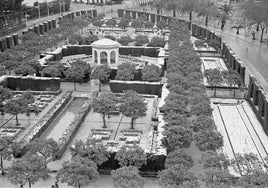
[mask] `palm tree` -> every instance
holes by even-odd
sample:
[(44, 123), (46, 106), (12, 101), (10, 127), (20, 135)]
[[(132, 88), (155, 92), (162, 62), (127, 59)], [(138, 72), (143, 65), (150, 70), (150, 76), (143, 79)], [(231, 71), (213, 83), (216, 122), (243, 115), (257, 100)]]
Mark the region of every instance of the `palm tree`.
[(152, 7), (156, 8), (157, 12), (157, 14), (159, 14), (163, 11), (160, 11), (165, 7), (165, 3), (161, 0), (154, 0), (152, 4)]
[(230, 4), (223, 4), (225, 5), (221, 5), (219, 8), (220, 16), (219, 14), (221, 21), (221, 29), (223, 29), (225, 25), (226, 21), (229, 17), (231, 15), (232, 15), (233, 8), (232, 7)]
[(182, 3), (182, 8), (181, 6), (182, 10), (180, 11), (185, 12), (189, 12), (189, 20), (191, 23), (192, 19), (192, 13), (196, 7), (197, 3), (197, 1), (195, 0), (184, 0)]
[(196, 8), (197, 13), (198, 13), (197, 15), (198, 17), (201, 16), (205, 17), (205, 26), (208, 26), (208, 20), (210, 16), (214, 16), (215, 10), (216, 10), (214, 2), (211, 1), (211, 0), (208, 0), (204, 1), (200, 2), (200, 3)]
[(242, 24), (238, 24), (236, 25), (235, 25), (230, 28), (235, 29), (236, 29), (236, 34), (238, 35), (239, 34), (239, 30), (244, 27)]
[(165, 5), (166, 10), (170, 11), (171, 9), (173, 12), (173, 17), (176, 17), (176, 12), (182, 7), (182, 3), (180, 1), (176, 0), (167, 0), (165, 4), (166, 6)]

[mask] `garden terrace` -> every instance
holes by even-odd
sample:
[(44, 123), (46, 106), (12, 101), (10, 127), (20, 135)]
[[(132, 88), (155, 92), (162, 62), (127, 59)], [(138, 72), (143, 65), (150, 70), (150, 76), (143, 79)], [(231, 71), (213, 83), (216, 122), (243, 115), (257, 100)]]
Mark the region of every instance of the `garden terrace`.
[(235, 158), (236, 153), (249, 153), (251, 152), (257, 155), (260, 160), (264, 163), (264, 159), (268, 154), (268, 138), (263, 130), (262, 126), (251, 108), (249, 103), (245, 100), (225, 99), (211, 99), (211, 103), (213, 110), (213, 117), (218, 130), (223, 135), (224, 139), (224, 145), (222, 151), (227, 154), (231, 158)]
[[(152, 116), (155, 109), (154, 105), (156, 96), (151, 95), (147, 95), (143, 97), (147, 104), (147, 110), (146, 115), (139, 118), (135, 120), (134, 125), (134, 129), (130, 129), (130, 125), (131, 119), (125, 116), (120, 113), (113, 113), (106, 117), (106, 122), (107, 128), (100, 128), (103, 126), (103, 122), (102, 115), (93, 111), (93, 109), (88, 113), (73, 139), (72, 144), (77, 140), (81, 140), (84, 141), (88, 138), (93, 138), (97, 139), (105, 145), (111, 151), (116, 151), (125, 144), (128, 145), (132, 145), (135, 143), (142, 147), (148, 153), (153, 153), (158, 154), (157, 149), (155, 145), (156, 143), (157, 135), (154, 131), (154, 125), (157, 125), (158, 123), (152, 121)], [(122, 95), (118, 95), (119, 99)], [(151, 149), (154, 148), (154, 150)]]

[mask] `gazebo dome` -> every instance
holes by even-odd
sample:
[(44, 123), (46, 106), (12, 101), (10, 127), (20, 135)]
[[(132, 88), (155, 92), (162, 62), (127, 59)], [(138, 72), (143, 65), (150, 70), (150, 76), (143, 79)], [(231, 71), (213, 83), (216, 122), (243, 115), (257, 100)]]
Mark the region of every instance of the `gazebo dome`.
[(104, 39), (101, 39), (92, 43), (91, 46), (94, 48), (99, 48), (103, 49), (112, 48), (119, 48), (120, 44), (117, 42), (107, 38), (102, 38)]

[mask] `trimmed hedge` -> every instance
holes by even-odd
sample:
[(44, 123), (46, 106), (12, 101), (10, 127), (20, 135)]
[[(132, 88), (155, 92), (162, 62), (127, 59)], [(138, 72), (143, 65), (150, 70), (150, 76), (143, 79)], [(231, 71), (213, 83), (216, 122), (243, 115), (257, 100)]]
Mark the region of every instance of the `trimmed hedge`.
[(143, 94), (156, 95), (159, 97), (161, 97), (162, 90), (163, 84), (159, 82), (153, 82), (127, 81), (111, 80), (109, 83), (111, 90), (114, 93), (122, 93), (126, 90), (133, 90), (140, 94)]
[(51, 78), (35, 77), (31, 77), (13, 76), (8, 76), (3, 79), (1, 79), (0, 85), (2, 85), (12, 90), (23, 91), (27, 90), (38, 91), (59, 91), (60, 89), (60, 79), (58, 78)]

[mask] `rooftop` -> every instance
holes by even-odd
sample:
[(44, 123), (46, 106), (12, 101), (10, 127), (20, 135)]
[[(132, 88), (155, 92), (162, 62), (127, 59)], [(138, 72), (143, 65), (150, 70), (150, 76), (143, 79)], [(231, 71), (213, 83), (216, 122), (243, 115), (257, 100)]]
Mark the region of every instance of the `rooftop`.
[(118, 48), (120, 44), (117, 42), (107, 38), (102, 38), (104, 39), (101, 39), (92, 43), (91, 46), (97, 48)]

